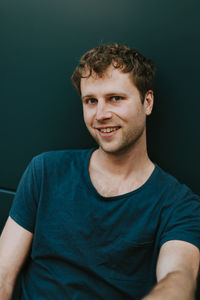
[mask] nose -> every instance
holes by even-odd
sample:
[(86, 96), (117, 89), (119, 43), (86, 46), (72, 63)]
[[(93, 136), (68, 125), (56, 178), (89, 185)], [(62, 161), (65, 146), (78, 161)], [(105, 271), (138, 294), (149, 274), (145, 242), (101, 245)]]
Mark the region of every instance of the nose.
[(98, 102), (96, 109), (96, 115), (95, 117), (97, 121), (102, 121), (108, 119), (110, 119), (112, 116), (112, 112), (109, 110), (108, 105), (108, 104), (102, 101), (103, 102), (99, 101)]

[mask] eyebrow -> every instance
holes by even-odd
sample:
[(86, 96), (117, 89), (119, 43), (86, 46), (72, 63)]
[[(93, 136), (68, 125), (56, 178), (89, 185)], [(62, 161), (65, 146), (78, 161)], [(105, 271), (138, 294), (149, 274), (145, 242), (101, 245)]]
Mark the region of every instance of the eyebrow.
[(87, 98), (91, 97), (89, 98), (94, 97), (96, 97), (94, 95), (90, 94), (86, 95), (81, 96), (82, 99)]
[[(116, 92), (112, 92), (104, 94), (104, 96), (109, 97), (118, 95), (123, 96), (125, 96), (123, 97), (127, 96), (127, 94), (123, 92), (117, 91)], [(84, 95), (81, 97), (82, 99), (87, 98), (91, 98), (91, 97), (95, 98), (95, 95), (93, 94), (89, 94), (87, 95), (88, 94)]]

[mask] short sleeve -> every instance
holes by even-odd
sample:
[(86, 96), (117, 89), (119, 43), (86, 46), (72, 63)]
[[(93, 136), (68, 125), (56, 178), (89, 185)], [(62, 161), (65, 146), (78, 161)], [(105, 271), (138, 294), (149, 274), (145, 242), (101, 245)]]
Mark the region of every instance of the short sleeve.
[(163, 211), (162, 216), (162, 220), (161, 222), (165, 224), (161, 237), (160, 242), (160, 246), (166, 242), (170, 240), (182, 240), (191, 243), (200, 248), (200, 197), (192, 192), (190, 189), (183, 185), (182, 184), (182, 189), (175, 192), (176, 194), (172, 196), (173, 201), (169, 202)]
[(38, 157), (34, 157), (29, 164), (24, 173), (19, 183), (16, 194), (13, 201), (9, 214), (11, 218), (24, 228), (31, 232), (34, 232), (35, 222), (40, 191), (40, 178), (42, 173), (41, 166), (41, 161)]

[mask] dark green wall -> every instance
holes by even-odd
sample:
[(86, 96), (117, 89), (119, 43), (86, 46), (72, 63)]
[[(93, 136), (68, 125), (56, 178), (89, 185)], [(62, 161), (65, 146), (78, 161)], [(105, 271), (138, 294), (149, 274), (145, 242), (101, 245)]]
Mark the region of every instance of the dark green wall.
[(13, 196), (8, 190), (15, 190), (22, 173), (27, 164), (33, 156), (41, 152), (53, 149), (88, 147), (94, 144), (83, 124), (80, 100), (70, 82), (70, 77), (79, 58), (85, 51), (101, 42), (107, 43), (116, 42), (122, 42), (136, 48), (155, 61), (157, 67), (155, 105), (153, 114), (148, 121), (148, 139), (149, 151), (152, 159), (192, 188), (195, 192), (200, 193), (199, 177), (200, 155), (199, 117), (200, 105), (199, 93), (200, 69), (200, 2), (193, 0), (164, 1), (156, 0), (56, 0), (0, 0), (0, 189), (0, 228), (4, 224)]
[(100, 0), (53, 0), (1, 0), (0, 5), (0, 134), (1, 139), (0, 148), (0, 187), (4, 189), (15, 189), (23, 171), (29, 160), (35, 155), (41, 152), (53, 149), (87, 147), (94, 145), (83, 124), (81, 104), (79, 98), (71, 84), (70, 77), (79, 58), (85, 51), (101, 42), (122, 42), (138, 49), (145, 55), (151, 58), (155, 61), (157, 69), (155, 106), (153, 114), (148, 121), (148, 139), (149, 151), (152, 159), (191, 187), (195, 192), (200, 193), (199, 176), (200, 155), (199, 122), (200, 101), (199, 97), (200, 41), (200, 2), (193, 0), (172, 1), (148, 0)]

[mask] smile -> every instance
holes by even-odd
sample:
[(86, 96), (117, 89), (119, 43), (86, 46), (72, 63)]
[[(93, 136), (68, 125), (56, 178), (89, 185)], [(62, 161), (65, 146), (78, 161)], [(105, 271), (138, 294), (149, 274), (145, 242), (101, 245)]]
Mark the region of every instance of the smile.
[(105, 133), (109, 133), (117, 130), (121, 127), (117, 126), (119, 127), (112, 127), (104, 128), (100, 128), (98, 129), (99, 131)]

